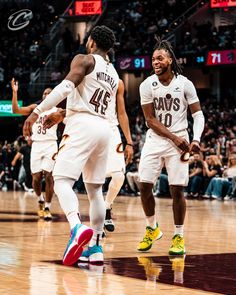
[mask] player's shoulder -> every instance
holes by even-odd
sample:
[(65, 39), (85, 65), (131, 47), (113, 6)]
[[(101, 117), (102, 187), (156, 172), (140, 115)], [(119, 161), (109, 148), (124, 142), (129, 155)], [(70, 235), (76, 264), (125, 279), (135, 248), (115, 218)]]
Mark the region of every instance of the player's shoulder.
[(184, 83), (192, 82), (187, 78), (187, 77), (181, 74), (180, 73), (177, 77), (178, 80), (183, 82)]
[(156, 86), (152, 84), (158, 83), (156, 81), (156, 75), (154, 74), (150, 76), (145, 79), (140, 85), (140, 87), (141, 87)]
[(74, 65), (79, 64), (94, 63), (94, 59), (93, 55), (89, 54), (79, 54), (75, 55), (72, 61), (73, 66)]

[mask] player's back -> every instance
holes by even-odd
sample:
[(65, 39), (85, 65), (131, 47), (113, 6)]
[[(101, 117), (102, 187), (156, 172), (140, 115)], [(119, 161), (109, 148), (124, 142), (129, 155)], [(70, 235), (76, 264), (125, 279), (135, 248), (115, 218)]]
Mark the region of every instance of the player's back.
[(102, 56), (94, 54), (93, 56), (95, 63), (94, 68), (91, 73), (85, 76), (83, 80), (79, 85), (67, 98), (67, 116), (70, 116), (71, 113), (78, 112), (82, 112), (102, 117), (107, 117), (106, 111), (110, 102), (115, 99), (115, 95), (117, 91), (119, 79), (118, 75), (115, 69), (112, 64), (105, 60)]

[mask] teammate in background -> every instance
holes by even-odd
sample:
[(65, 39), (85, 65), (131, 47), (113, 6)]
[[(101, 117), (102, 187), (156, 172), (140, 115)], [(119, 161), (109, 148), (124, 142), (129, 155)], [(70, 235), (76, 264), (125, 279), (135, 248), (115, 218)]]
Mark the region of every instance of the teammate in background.
[[(84, 55), (79, 54), (75, 56), (71, 63), (70, 71), (64, 80), (54, 88), (47, 98), (37, 107), (25, 122), (23, 130), (25, 136), (31, 135), (32, 126), (38, 118), (38, 115), (56, 105), (67, 97), (66, 118), (66, 124), (63, 138), (60, 145), (53, 172), (54, 180), (54, 190), (57, 195), (61, 206), (69, 222), (71, 230), (71, 237), (64, 254), (63, 261), (64, 265), (72, 265), (79, 259), (82, 254), (84, 260), (91, 262), (103, 262), (103, 250), (99, 243), (102, 238), (103, 229), (105, 217), (105, 203), (102, 192), (102, 186), (105, 180), (107, 156), (109, 147), (110, 129), (108, 120), (106, 118), (106, 111), (108, 106), (114, 98), (118, 88), (119, 78), (117, 73), (113, 66), (106, 57), (109, 50), (113, 47), (115, 40), (114, 32), (105, 26), (98, 26), (93, 29), (86, 45), (87, 51), (92, 54)], [(72, 188), (74, 183), (79, 177), (83, 172), (83, 177), (90, 204), (90, 220), (92, 229), (82, 224), (79, 217), (78, 201), (77, 197)], [(83, 248), (89, 241), (89, 248), (82, 253)]]
[[(43, 127), (43, 123), (46, 116), (51, 113), (57, 111), (57, 107), (55, 107), (43, 113), (42, 112), (33, 126), (33, 132), (31, 137), (32, 143), (30, 158), (30, 167), (32, 175), (32, 184), (36, 195), (37, 195), (39, 207), (38, 212), (38, 216), (47, 220), (51, 220), (52, 216), (50, 210), (51, 202), (53, 195), (53, 181), (52, 172), (55, 161), (52, 159), (53, 155), (57, 152), (57, 125), (56, 125), (48, 131)], [(18, 82), (13, 78), (11, 82), (12, 92), (13, 90), (12, 101), (12, 107), (13, 113), (29, 116), (37, 106), (37, 104), (33, 104), (23, 107), (19, 107), (17, 99), (18, 87)], [(42, 100), (44, 100), (51, 91), (51, 88), (46, 88), (43, 93)], [(44, 174), (45, 180), (45, 197), (43, 196), (42, 191), (42, 180)]]
[[(153, 185), (160, 173), (164, 163), (166, 166), (170, 188), (170, 192), (173, 199), (174, 231), (174, 235), (172, 239), (172, 244), (169, 250), (169, 255), (183, 255), (185, 252), (184, 237), (184, 223), (186, 208), (186, 203), (183, 192), (183, 188), (188, 185), (188, 161), (183, 162), (180, 158), (181, 154), (200, 150), (199, 142), (204, 128), (204, 118), (197, 95), (195, 88), (191, 81), (181, 75), (181, 71), (169, 41), (158, 39), (152, 57), (152, 64), (154, 73), (141, 83), (140, 90), (141, 103), (146, 122), (149, 128), (146, 135), (146, 140), (141, 153), (139, 168), (140, 189), (142, 205), (146, 216), (146, 233), (143, 239), (138, 246), (138, 251), (146, 251), (150, 249), (154, 241), (162, 237), (162, 233), (157, 223), (155, 209), (155, 201), (152, 191)], [(187, 129), (188, 122), (187, 119), (187, 112), (189, 106), (193, 119), (193, 141), (189, 144)]]
[[(129, 126), (129, 122), (128, 117), (126, 113), (124, 99), (124, 84), (122, 80), (119, 81), (118, 89), (116, 95), (116, 99), (112, 100), (108, 108), (108, 118), (111, 128), (111, 135), (110, 142), (107, 165), (106, 176), (111, 178), (105, 200), (106, 205), (106, 209), (105, 224), (104, 222), (105, 229), (111, 232), (116, 228), (112, 219), (111, 214), (112, 205), (120, 190), (122, 186), (124, 181), (125, 165), (129, 164), (132, 160), (133, 154), (133, 144)], [(120, 125), (126, 139), (126, 143), (124, 153), (119, 151), (119, 147), (121, 147), (121, 138), (119, 130), (117, 125)]]

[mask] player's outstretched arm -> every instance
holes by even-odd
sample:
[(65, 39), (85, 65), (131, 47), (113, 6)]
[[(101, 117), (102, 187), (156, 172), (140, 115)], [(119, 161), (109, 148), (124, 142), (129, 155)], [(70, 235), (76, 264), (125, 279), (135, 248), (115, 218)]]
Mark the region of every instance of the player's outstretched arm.
[(13, 77), (11, 81), (12, 93), (12, 112), (15, 114), (27, 115), (31, 114), (33, 110), (34, 110), (37, 105), (36, 104), (32, 104), (28, 106), (23, 107), (19, 107), (18, 102), (18, 81), (15, 81), (15, 80)]
[(132, 161), (133, 155), (133, 143), (130, 130), (128, 117), (125, 109), (124, 94), (124, 84), (122, 80), (119, 80), (118, 90), (117, 91), (116, 98), (117, 114), (119, 123), (122, 130), (126, 139), (127, 143), (127, 144), (124, 151), (126, 160), (126, 164), (128, 164)]
[(169, 131), (162, 123), (157, 120), (155, 116), (154, 107), (153, 103), (149, 103), (147, 104), (143, 104), (142, 107), (143, 112), (145, 117), (145, 119), (149, 128), (153, 129), (158, 135), (168, 138), (179, 148), (183, 151), (188, 152), (189, 150), (189, 145), (187, 141), (184, 138), (180, 137), (177, 136)]
[(94, 59), (92, 55), (78, 55), (71, 61), (70, 71), (63, 81), (53, 89), (49, 95), (38, 105), (27, 119), (24, 124), (23, 129), (23, 136), (31, 136), (32, 132), (32, 125), (37, 121), (38, 115), (45, 111), (46, 111), (59, 104), (63, 100), (79, 85), (86, 75), (90, 73), (93, 69), (95, 64)]

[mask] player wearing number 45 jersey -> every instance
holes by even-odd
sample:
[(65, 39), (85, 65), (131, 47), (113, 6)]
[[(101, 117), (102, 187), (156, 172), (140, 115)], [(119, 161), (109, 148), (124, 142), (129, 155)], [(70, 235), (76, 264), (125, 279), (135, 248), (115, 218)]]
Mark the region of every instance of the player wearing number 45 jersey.
[[(53, 181), (52, 172), (54, 164), (53, 156), (57, 151), (57, 124), (50, 130), (48, 130), (43, 127), (43, 123), (47, 115), (57, 111), (56, 106), (47, 111), (42, 113), (34, 124), (32, 130), (32, 134), (31, 138), (32, 142), (32, 145), (30, 157), (30, 167), (32, 175), (32, 185), (35, 192), (38, 198), (38, 216), (43, 218), (47, 221), (53, 219), (50, 211), (51, 202), (53, 195)], [(18, 83), (12, 78), (11, 84), (13, 93), (12, 98), (12, 107), (13, 113), (21, 114), (26, 116), (32, 113), (37, 106), (37, 104), (32, 104), (27, 106), (21, 107), (18, 106), (17, 97), (18, 87)], [(51, 88), (46, 88), (43, 93), (42, 100), (44, 100), (51, 91)], [(45, 178), (45, 198), (43, 195), (41, 189), (43, 175)]]
[[(64, 265), (72, 265), (80, 258), (84, 246), (89, 242), (89, 247), (83, 254), (83, 260), (91, 262), (103, 262), (103, 251), (98, 242), (102, 239), (103, 228), (105, 216), (105, 204), (102, 192), (102, 186), (105, 180), (106, 172), (106, 166), (110, 134), (109, 122), (106, 118), (106, 111), (111, 100), (115, 98), (117, 90), (119, 79), (118, 75), (112, 64), (106, 59), (107, 53), (113, 46), (115, 41), (115, 37), (112, 31), (108, 28), (104, 26), (97, 26), (92, 31), (87, 43), (87, 47), (88, 55), (76, 55), (71, 63), (70, 71), (64, 80), (54, 88), (48, 97), (38, 106), (25, 122), (23, 130), (25, 135), (30, 135), (32, 127), (40, 114), (54, 106), (67, 97), (66, 116), (66, 124), (64, 132), (64, 138), (60, 145), (53, 172), (54, 180), (54, 189), (57, 195), (61, 206), (69, 222), (71, 230), (71, 236), (64, 254), (63, 261)], [(79, 177), (82, 172), (90, 204), (90, 216), (91, 228), (81, 224), (81, 221), (78, 214), (78, 199), (72, 188), (74, 183)]]
[[(152, 63), (154, 74), (147, 78), (140, 86), (140, 93), (142, 109), (149, 129), (146, 135), (146, 140), (141, 153), (139, 168), (140, 189), (142, 205), (146, 216), (146, 233), (143, 239), (138, 246), (138, 251), (147, 251), (152, 247), (153, 241), (162, 238), (162, 233), (156, 221), (155, 202), (152, 192), (153, 185), (158, 177), (164, 164), (167, 169), (171, 195), (173, 199), (173, 210), (175, 231), (172, 240), (172, 244), (169, 250), (169, 255), (183, 255), (185, 251), (183, 232), (186, 204), (183, 193), (183, 187), (187, 185), (188, 181), (188, 162), (181, 161), (181, 153), (185, 153), (193, 151), (199, 150), (199, 142), (204, 126), (204, 119), (197, 94), (192, 82), (180, 74), (181, 70), (178, 64), (171, 46), (168, 41), (158, 39), (152, 57)], [(190, 145), (187, 130), (187, 112), (189, 106), (193, 119), (193, 140)]]

